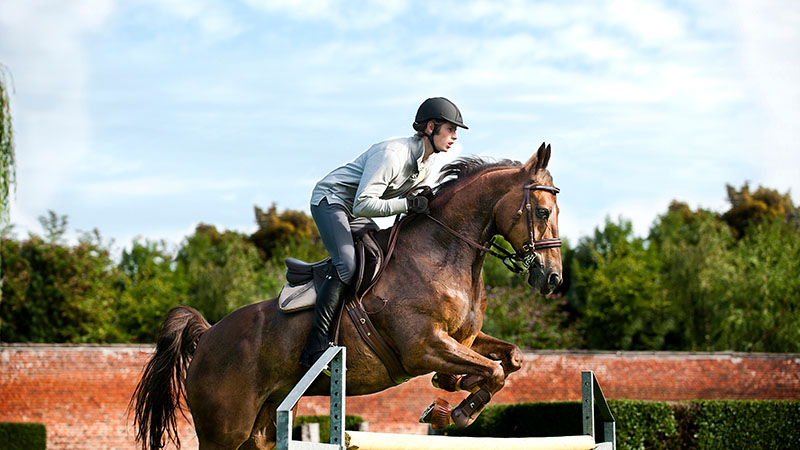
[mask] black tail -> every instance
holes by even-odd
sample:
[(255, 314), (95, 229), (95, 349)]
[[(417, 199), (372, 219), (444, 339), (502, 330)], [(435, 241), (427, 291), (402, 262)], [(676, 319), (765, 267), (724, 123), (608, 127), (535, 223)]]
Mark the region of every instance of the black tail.
[(169, 312), (157, 339), (156, 351), (145, 367), (141, 378), (129, 403), (129, 410), (134, 410), (134, 425), (136, 429), (136, 439), (141, 445), (143, 450), (162, 448), (167, 438), (180, 449), (180, 442), (176, 421), (176, 410), (180, 409), (184, 415), (180, 400), (185, 398), (184, 381), (188, 367), (200, 337), (210, 326), (200, 313), (191, 307), (177, 306)]

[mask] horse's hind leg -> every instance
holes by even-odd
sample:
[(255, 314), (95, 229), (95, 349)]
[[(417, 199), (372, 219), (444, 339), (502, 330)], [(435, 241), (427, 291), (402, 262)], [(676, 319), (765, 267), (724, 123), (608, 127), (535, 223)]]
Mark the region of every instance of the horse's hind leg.
[[(277, 408), (279, 403), (265, 403), (259, 412), (249, 439), (240, 447), (240, 450), (258, 450), (271, 449), (275, 448), (276, 442)], [(296, 405), (292, 412), (293, 418), (298, 410)]]

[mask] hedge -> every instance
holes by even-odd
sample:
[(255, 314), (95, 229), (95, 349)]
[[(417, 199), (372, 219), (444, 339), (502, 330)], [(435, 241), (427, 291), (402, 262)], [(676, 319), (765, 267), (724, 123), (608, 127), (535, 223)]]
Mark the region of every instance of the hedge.
[[(301, 436), (301, 425), (309, 423), (319, 423), (320, 442), (327, 443), (330, 439), (330, 415), (310, 415), (308, 416), (298, 416), (293, 420), (292, 439), (295, 440), (300, 440)], [(364, 422), (362, 417), (355, 415), (345, 415), (345, 430), (351, 430), (356, 429), (358, 425)]]
[[(782, 401), (767, 401), (717, 400), (713, 401), (665, 402), (622, 400), (608, 400), (616, 421), (618, 449), (687, 449), (710, 450), (737, 448), (769, 449), (778, 448), (800, 448), (800, 400)], [(445, 430), (445, 434), (457, 436), (532, 437), (582, 435), (581, 402), (551, 402), (547, 403), (526, 403), (488, 406), (474, 424), (464, 429), (451, 426)]]
[(42, 450), (46, 449), (46, 429), (45, 425), (38, 423), (14, 423), (0, 422), (0, 450)]

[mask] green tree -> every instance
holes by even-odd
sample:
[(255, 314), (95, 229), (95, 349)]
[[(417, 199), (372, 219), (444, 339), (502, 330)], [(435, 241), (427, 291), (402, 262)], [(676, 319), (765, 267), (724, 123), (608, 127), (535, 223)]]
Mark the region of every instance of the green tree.
[(800, 353), (800, 262), (800, 235), (796, 227), (786, 224), (780, 217), (751, 225), (746, 229), (744, 238), (739, 241), (730, 255), (730, 270), (718, 271), (718, 281), (726, 287), (718, 299), (724, 312), (719, 319), (718, 339), (714, 346), (714, 350), (727, 350)]
[[(2, 235), (5, 236), (8, 232), (7, 222), (9, 215), (10, 193), (16, 182), (16, 165), (12, 121), (11, 117), (7, 71), (4, 65), (0, 64), (0, 227), (3, 231)], [(0, 302), (2, 302), (2, 288), (5, 277), (0, 272)], [(0, 250), (0, 268), (2, 265), (3, 254)]]
[(707, 351), (712, 349), (719, 336), (720, 319), (724, 314), (719, 300), (732, 287), (720, 282), (720, 276), (732, 271), (730, 252), (734, 244), (733, 232), (716, 213), (702, 209), (693, 212), (685, 203), (673, 202), (666, 213), (657, 219), (650, 231), (650, 246), (662, 262), (660, 278), (667, 299), (673, 306), (673, 316), (679, 325), (668, 337), (665, 344), (666, 349)]
[(787, 223), (792, 222), (796, 224), (800, 221), (800, 210), (794, 205), (789, 193), (781, 194), (776, 190), (760, 186), (752, 193), (748, 183), (745, 183), (739, 191), (730, 185), (726, 185), (728, 199), (731, 205), (730, 209), (722, 215), (722, 219), (734, 229), (737, 237), (741, 238), (749, 225), (759, 223), (765, 220), (770, 221), (776, 219), (781, 220)]
[(188, 303), (200, 311), (211, 322), (217, 321), (230, 312), (242, 306), (269, 298), (277, 293), (276, 286), (271, 286), (256, 247), (251, 243), (246, 235), (231, 231), (219, 232), (214, 226), (202, 224), (197, 226), (194, 235), (189, 236), (178, 253), (176, 270), (187, 284)]
[(565, 310), (566, 298), (559, 295), (546, 297), (538, 295), (528, 286), (487, 286), (487, 308), (482, 329), (486, 334), (514, 343), (522, 348), (537, 349), (552, 349), (581, 348), (584, 344), (579, 331), (579, 325)]
[(118, 265), (119, 275), (116, 285), (119, 292), (117, 327), (127, 340), (138, 342), (153, 342), (167, 313), (173, 306), (189, 303), (188, 286), (177, 271), (173, 267), (174, 258), (167, 249), (165, 241), (143, 241), (135, 240), (130, 250), (124, 250)]
[(616, 223), (607, 218), (603, 229), (596, 229), (593, 238), (582, 238), (576, 250), (573, 265), (573, 281), (570, 295), (581, 297), (571, 302), (582, 310), (581, 320), (587, 344), (590, 348), (630, 350), (659, 348), (663, 345), (666, 335), (676, 326), (670, 315), (670, 304), (666, 301), (659, 283), (660, 262), (654, 253), (646, 247), (645, 240), (634, 236), (631, 222), (621, 218)]
[(32, 235), (25, 242), (2, 238), (2, 250), (4, 257), (1, 268), (5, 279), (3, 287), (3, 301), (0, 305), (0, 340), (14, 342), (69, 342), (76, 343), (118, 341), (120, 336), (115, 326), (115, 298), (113, 268), (108, 249), (96, 231), (80, 237), (77, 245), (69, 246), (47, 241), (38, 236)]
[[(249, 237), (258, 249), (260, 254), (265, 261), (275, 257), (293, 256), (302, 259), (323, 258), (327, 255), (321, 242), (320, 236), (313, 219), (303, 211), (291, 210), (287, 209), (279, 213), (274, 202), (266, 212), (257, 206), (254, 207), (255, 219), (259, 229)], [(295, 251), (302, 250), (303, 254), (287, 255), (289, 249)]]
[(4, 225), (8, 217), (9, 195), (16, 181), (16, 167), (14, 141), (12, 122), (10, 111), (9, 86), (6, 67), (0, 63), (0, 212), (0, 225)]

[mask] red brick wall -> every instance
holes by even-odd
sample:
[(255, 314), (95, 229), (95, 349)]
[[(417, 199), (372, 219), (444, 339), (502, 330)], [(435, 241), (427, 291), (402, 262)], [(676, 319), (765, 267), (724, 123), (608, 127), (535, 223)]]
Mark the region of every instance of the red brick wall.
[[(800, 355), (789, 355), (658, 353), (634, 353), (537, 351), (527, 353), (525, 367), (507, 380), (506, 387), (495, 396), (494, 402), (578, 400), (580, 396), (580, 370), (594, 370), (608, 398), (663, 400), (708, 399), (800, 399)], [(47, 426), (49, 449), (134, 449), (133, 434), (126, 412), (127, 404), (146, 360), (152, 350), (151, 346), (90, 346), (2, 345), (0, 349), (0, 421), (42, 422)], [(347, 398), (347, 413), (360, 415), (371, 424), (369, 430), (424, 433), (427, 427), (416, 422), (423, 409), (439, 395), (456, 405), (464, 395), (443, 393), (430, 387), (430, 376), (424, 376), (378, 394)], [(299, 414), (328, 414), (327, 398), (308, 398), (301, 401)], [(183, 449), (195, 449), (197, 445), (191, 426), (184, 422), (182, 426)]]

